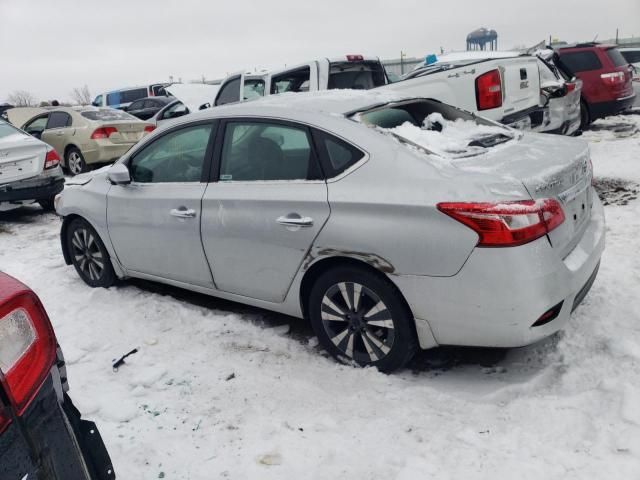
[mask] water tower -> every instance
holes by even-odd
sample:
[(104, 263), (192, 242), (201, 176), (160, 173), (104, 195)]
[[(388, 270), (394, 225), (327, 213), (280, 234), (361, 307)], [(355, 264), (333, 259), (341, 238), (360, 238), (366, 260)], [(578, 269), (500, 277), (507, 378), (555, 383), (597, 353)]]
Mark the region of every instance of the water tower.
[[(498, 35), (496, 31), (484, 28), (480, 28), (468, 34), (466, 40), (467, 46), (467, 50), (497, 50), (498, 42), (497, 44)], [(488, 44), (489, 48), (486, 48)]]

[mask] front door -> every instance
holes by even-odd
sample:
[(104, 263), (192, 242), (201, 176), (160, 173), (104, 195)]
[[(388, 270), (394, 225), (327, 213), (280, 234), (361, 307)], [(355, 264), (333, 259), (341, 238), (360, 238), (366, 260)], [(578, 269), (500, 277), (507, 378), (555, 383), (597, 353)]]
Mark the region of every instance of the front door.
[(222, 136), (223, 142), (219, 152), (219, 172), (207, 188), (203, 200), (202, 239), (206, 255), (211, 265), (216, 287), (227, 292), (272, 302), (283, 301), (294, 277), (307, 253), (329, 216), (326, 184), (322, 177), (307, 127), (284, 122), (247, 119), (227, 121)]
[(203, 249), (200, 237), (200, 224), (202, 216), (202, 198), (205, 191), (211, 154), (213, 123), (209, 121), (172, 129), (132, 156), (128, 163), (132, 181), (129, 185), (113, 185), (108, 192), (107, 215), (109, 234), (118, 259), (127, 270), (191, 284), (208, 287), (213, 287), (211, 273)]

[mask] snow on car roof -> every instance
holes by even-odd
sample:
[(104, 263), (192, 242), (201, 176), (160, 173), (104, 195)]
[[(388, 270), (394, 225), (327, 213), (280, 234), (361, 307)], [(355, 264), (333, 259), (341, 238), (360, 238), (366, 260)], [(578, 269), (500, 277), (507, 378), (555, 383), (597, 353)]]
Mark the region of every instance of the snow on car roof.
[(469, 60), (496, 59), (517, 57), (522, 56), (530, 56), (528, 55), (524, 55), (517, 51), (465, 51), (461, 52), (454, 52), (443, 55), (439, 55), (436, 63), (448, 63)]

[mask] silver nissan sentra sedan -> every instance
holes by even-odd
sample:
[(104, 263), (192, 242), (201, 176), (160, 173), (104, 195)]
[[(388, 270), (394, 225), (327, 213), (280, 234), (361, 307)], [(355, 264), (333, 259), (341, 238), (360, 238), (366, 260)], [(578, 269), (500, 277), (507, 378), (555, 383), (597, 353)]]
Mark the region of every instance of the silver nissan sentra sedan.
[(157, 281), (310, 320), (322, 346), (337, 358), (389, 372), (404, 365), (417, 350), (442, 345), (514, 347), (529, 344), (560, 330), (593, 284), (604, 247), (604, 210), (592, 186), (592, 169), (587, 145), (578, 139), (518, 132), (431, 99), (397, 97), (388, 93), (335, 91), (285, 95), (202, 111), (176, 120), (143, 139), (113, 166), (73, 179), (57, 200), (57, 213), (63, 217), (61, 239), (64, 258), (91, 287), (108, 287), (118, 279), (136, 277)]

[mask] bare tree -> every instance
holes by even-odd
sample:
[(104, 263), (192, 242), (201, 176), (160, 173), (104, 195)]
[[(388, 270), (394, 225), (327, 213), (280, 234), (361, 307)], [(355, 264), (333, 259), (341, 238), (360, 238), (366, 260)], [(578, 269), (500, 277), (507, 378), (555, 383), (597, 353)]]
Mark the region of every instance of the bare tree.
[(37, 101), (35, 97), (29, 92), (24, 90), (16, 90), (9, 95), (8, 98), (9, 103), (17, 107), (29, 107), (37, 105)]
[(73, 101), (80, 105), (90, 105), (92, 101), (91, 93), (87, 85), (82, 86), (84, 87), (77, 88), (77, 87), (72, 90), (71, 95)]

